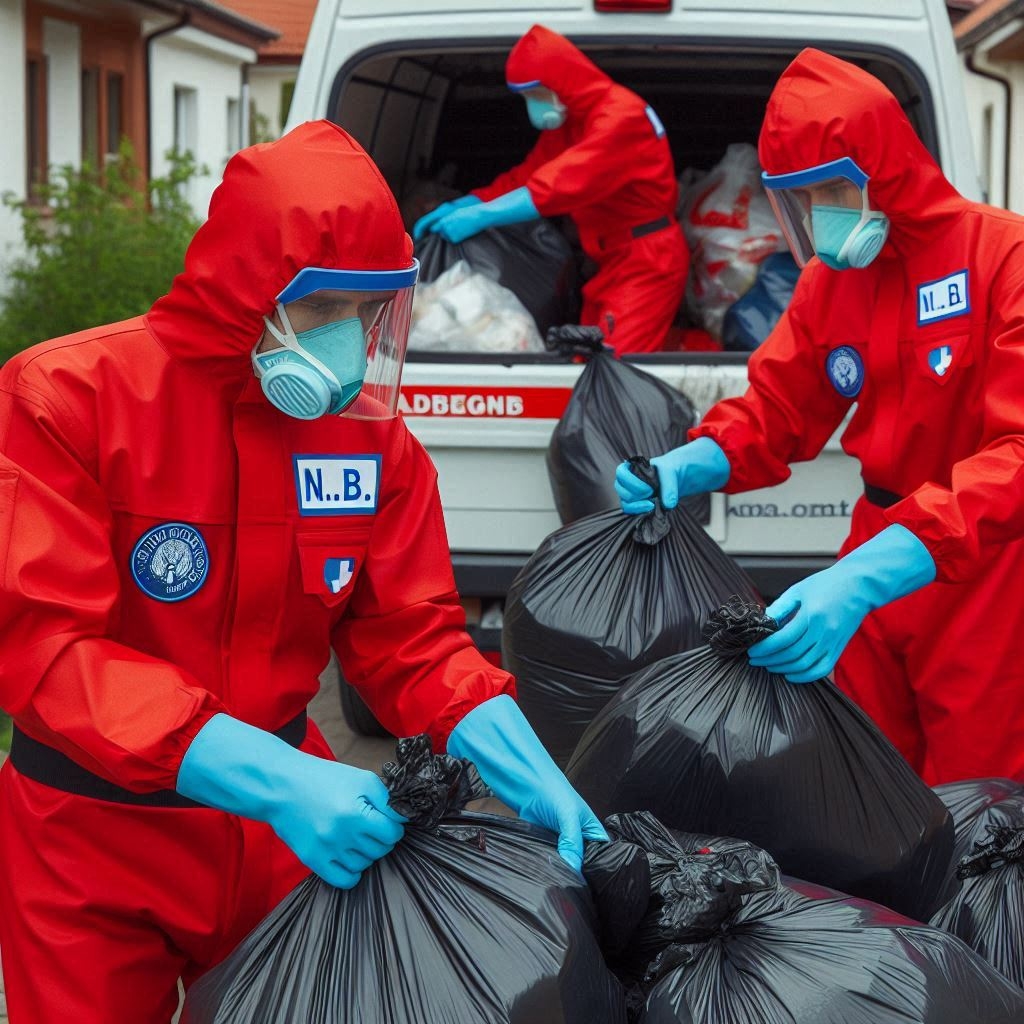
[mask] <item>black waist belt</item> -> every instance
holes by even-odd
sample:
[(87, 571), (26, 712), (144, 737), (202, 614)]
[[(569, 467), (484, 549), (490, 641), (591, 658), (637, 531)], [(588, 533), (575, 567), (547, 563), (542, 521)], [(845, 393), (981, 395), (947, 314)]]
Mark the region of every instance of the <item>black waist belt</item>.
[(865, 482), (864, 487), (865, 496), (869, 502), (881, 508), (887, 508), (902, 500), (902, 496), (890, 491), (870, 485)]
[[(92, 773), (64, 754), (30, 737), (15, 726), (13, 730), (10, 752), (10, 762), (18, 772), (31, 780), (64, 792), (111, 802), (150, 807), (183, 808), (204, 806), (172, 790), (138, 793), (128, 790)], [(304, 741), (307, 730), (307, 713), (303, 711), (273, 734), (296, 748)]]
[(655, 232), (667, 227), (674, 221), (670, 216), (664, 216), (656, 220), (632, 227), (630, 232), (633, 238), (639, 238)]

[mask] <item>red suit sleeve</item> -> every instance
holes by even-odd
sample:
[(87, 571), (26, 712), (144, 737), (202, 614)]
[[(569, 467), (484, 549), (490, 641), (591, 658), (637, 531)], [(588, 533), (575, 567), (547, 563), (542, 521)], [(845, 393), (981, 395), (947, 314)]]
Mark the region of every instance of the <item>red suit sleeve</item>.
[(853, 401), (840, 395), (828, 382), (825, 372), (826, 353), (814, 343), (807, 324), (816, 322), (808, 307), (808, 279), (813, 275), (806, 270), (799, 280), (791, 302), (767, 340), (753, 353), (748, 363), (749, 387), (742, 397), (724, 400), (712, 407), (688, 437), (709, 436), (721, 446), (730, 463), (730, 477), (724, 491), (732, 493), (776, 485), (790, 477), (790, 463), (814, 459), (842, 421)]
[(535, 144), (521, 163), (497, 176), (489, 185), (472, 190), (471, 194), (476, 196), (484, 202), (488, 202), (498, 197), (525, 185), (536, 171), (564, 149), (564, 145), (560, 140), (563, 131), (542, 131)]
[(400, 737), (429, 731), (436, 749), (444, 751), (450, 731), (470, 710), (489, 698), (504, 693), (515, 694), (513, 677), (484, 660), (465, 630), (465, 616), (456, 591), (436, 479), (436, 471), (423, 448), (402, 425), (400, 449), (394, 466), (384, 469), (384, 488), (364, 566), (345, 616), (335, 628), (332, 641), (345, 676), (387, 728)]
[(907, 527), (928, 547), (936, 564), (938, 580), (953, 583), (976, 577), (979, 561), (997, 547), (1024, 536), (1024, 317), (1024, 266), (1019, 255), (1005, 259), (1006, 280), (995, 280), (989, 305), (990, 313), (982, 357), (987, 361), (982, 386), (984, 401), (978, 452), (953, 465), (950, 487), (928, 482), (885, 511), (889, 521)]
[(109, 639), (119, 614), (120, 582), (110, 546), (112, 515), (107, 498), (95, 476), (96, 453), (77, 448), (90, 433), (69, 422), (52, 393), (36, 391), (27, 381), (7, 375), (0, 385), (0, 568), (4, 572), (0, 598), (0, 704), (29, 736), (59, 750), (90, 771), (131, 790), (142, 792), (174, 787), (181, 758), (199, 729), (222, 707), (210, 693), (178, 667)]

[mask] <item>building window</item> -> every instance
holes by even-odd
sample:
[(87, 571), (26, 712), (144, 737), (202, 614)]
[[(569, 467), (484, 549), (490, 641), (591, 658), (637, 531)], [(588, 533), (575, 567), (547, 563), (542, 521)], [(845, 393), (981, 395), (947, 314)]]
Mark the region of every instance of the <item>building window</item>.
[(35, 194), (39, 185), (48, 182), (48, 172), (47, 137), (48, 133), (47, 104), (47, 58), (40, 54), (28, 54), (26, 66), (26, 116), (27, 194), (31, 197)]
[(227, 102), (227, 120), (226, 124), (227, 144), (226, 151), (228, 155), (235, 153), (241, 146), (241, 105), (239, 99), (228, 97)]
[(87, 164), (94, 169), (99, 168), (100, 142), (100, 71), (95, 68), (84, 68), (81, 73), (81, 122), (82, 142), (81, 153), (83, 164)]
[(174, 148), (180, 154), (190, 153), (195, 157), (197, 150), (197, 91), (193, 88), (181, 86), (175, 86), (174, 93)]
[(106, 97), (107, 101), (106, 120), (106, 153), (109, 158), (116, 157), (120, 150), (121, 139), (124, 131), (124, 112), (123, 108), (124, 94), (124, 77), (121, 73), (113, 72), (108, 72), (106, 76)]

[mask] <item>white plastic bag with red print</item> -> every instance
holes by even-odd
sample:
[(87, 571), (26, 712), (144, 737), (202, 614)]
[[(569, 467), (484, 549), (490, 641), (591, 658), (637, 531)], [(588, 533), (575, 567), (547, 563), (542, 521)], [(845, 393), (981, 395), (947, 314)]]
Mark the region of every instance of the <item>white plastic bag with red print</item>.
[(754, 283), (761, 263), (772, 254), (786, 249), (786, 243), (760, 182), (760, 169), (755, 148), (751, 144), (737, 143), (729, 146), (723, 158), (710, 172), (694, 179), (692, 171), (686, 171), (680, 180), (680, 203), (679, 218), (691, 251), (691, 266), (686, 295), (687, 312), (694, 322), (720, 340), (725, 312)]

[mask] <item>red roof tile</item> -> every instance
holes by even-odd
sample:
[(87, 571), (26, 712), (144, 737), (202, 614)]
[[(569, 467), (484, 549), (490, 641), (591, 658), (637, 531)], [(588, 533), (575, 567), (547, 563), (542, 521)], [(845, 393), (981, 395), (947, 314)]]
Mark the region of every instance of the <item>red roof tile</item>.
[(221, 4), (257, 21), (276, 29), (281, 33), (280, 37), (259, 49), (259, 58), (281, 60), (292, 58), (297, 63), (302, 56), (317, 0), (220, 0)]

